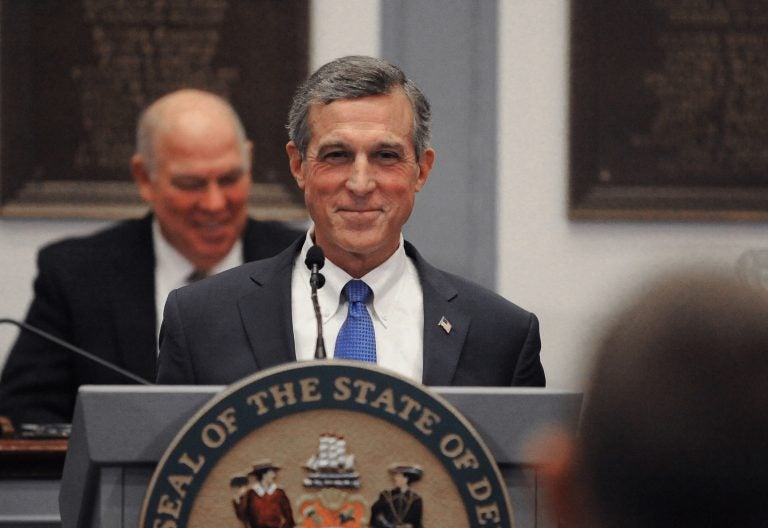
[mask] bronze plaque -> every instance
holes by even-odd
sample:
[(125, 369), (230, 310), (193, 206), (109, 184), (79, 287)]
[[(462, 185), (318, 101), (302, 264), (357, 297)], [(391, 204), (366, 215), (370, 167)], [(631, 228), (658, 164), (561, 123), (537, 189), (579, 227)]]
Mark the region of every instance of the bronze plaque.
[(647, 219), (768, 220), (768, 0), (573, 0), (571, 41), (570, 212), (571, 219)]
[(0, 134), (2, 156), (0, 194), (3, 215), (120, 217), (142, 208), (129, 174), (129, 161), (134, 149), (135, 124), (140, 111), (157, 97), (184, 86), (208, 89), (230, 100), (242, 118), (247, 134), (254, 144), (254, 205), (258, 217), (288, 217), (304, 215), (288, 166), (284, 148), (287, 138), (284, 126), (294, 89), (307, 76), (308, 46), (308, 5), (306, 0), (136, 0), (82, 0), (67, 2), (56, 0), (3, 0), (0, 6), (1, 79), (2, 95)]

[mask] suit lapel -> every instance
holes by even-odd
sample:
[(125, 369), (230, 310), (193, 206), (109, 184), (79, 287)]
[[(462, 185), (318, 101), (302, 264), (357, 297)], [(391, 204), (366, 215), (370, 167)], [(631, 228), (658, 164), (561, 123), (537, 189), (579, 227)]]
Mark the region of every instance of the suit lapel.
[(107, 286), (112, 303), (113, 316), (119, 357), (117, 362), (127, 369), (150, 381), (155, 379), (157, 343), (156, 332), (156, 312), (154, 292), (154, 256), (151, 231), (151, 215), (136, 223), (135, 230), (123, 239), (118, 247), (124, 247), (127, 251), (114, 253), (110, 264), (114, 271), (113, 278)]
[[(244, 328), (257, 364), (260, 369), (296, 360), (291, 307), (291, 280), (294, 260), (304, 241), (300, 239), (275, 257), (261, 262), (251, 276), (255, 288), (239, 299), (238, 304)], [(424, 362), (423, 384), (435, 386), (446, 386), (452, 383), (471, 322), (471, 317), (463, 310), (458, 302), (458, 292), (444, 273), (425, 262), (412, 245), (406, 242), (405, 247), (407, 255), (414, 260), (422, 285), (424, 305), (424, 323), (423, 338)], [(440, 323), (444, 318), (450, 325), (450, 329)]]
[(471, 321), (469, 314), (462, 310), (458, 301), (458, 292), (443, 273), (425, 262), (412, 245), (406, 242), (405, 247), (407, 255), (413, 259), (419, 274), (423, 292), (424, 312), (423, 351), (423, 384), (433, 386), (444, 386), (451, 385), (455, 374)]
[(275, 257), (261, 262), (250, 278), (254, 285), (254, 289), (239, 299), (238, 304), (243, 326), (256, 362), (260, 369), (296, 360), (294, 339), (292, 325), (291, 298), (291, 283), (294, 257), (304, 243), (302, 238)]

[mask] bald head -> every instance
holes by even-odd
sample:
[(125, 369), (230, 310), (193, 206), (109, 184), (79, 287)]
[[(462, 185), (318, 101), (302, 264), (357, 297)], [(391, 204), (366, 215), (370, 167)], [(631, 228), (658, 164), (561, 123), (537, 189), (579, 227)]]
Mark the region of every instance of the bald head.
[(236, 136), (245, 164), (243, 168), (246, 172), (250, 171), (250, 159), (249, 146), (241, 120), (231, 105), (224, 99), (212, 93), (195, 89), (182, 89), (161, 97), (144, 110), (138, 120), (136, 140), (136, 153), (141, 156), (151, 177), (153, 177), (157, 167), (159, 144), (167, 138), (189, 138), (189, 145), (196, 139), (204, 141), (215, 139), (217, 127), (229, 126)]
[(205, 91), (184, 89), (162, 97), (147, 108), (139, 119), (137, 134), (137, 151), (131, 159), (132, 174), (143, 199), (152, 209), (164, 238), (200, 271), (209, 271), (225, 258), (243, 232), (247, 219), (247, 201), (251, 186), (251, 145), (246, 139), (241, 122), (231, 106), (221, 98)]

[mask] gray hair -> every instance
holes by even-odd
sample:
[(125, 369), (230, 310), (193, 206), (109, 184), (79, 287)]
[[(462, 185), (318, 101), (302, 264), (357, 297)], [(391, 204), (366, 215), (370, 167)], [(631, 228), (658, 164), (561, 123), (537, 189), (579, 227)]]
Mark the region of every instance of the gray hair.
[[(244, 172), (250, 172), (251, 158), (248, 148), (248, 142), (244, 127), (241, 120), (232, 105), (225, 99), (210, 92), (194, 89), (183, 89), (168, 94), (158, 99), (143, 110), (138, 119), (136, 131), (136, 152), (143, 158), (147, 171), (152, 179), (157, 167), (157, 158), (155, 146), (156, 135), (162, 123), (167, 116), (167, 111), (174, 101), (183, 97), (205, 99), (219, 106), (230, 118), (236, 134), (240, 148)], [(184, 108), (192, 108), (197, 105), (191, 105)]]
[(417, 160), (430, 145), (431, 135), (431, 111), (429, 102), (419, 88), (397, 67), (382, 59), (364, 56), (347, 56), (332, 61), (322, 66), (304, 83), (296, 91), (289, 114), (287, 128), (289, 132), (289, 138), (293, 141), (302, 157), (306, 156), (306, 150), (311, 138), (311, 132), (308, 121), (309, 108), (314, 104), (328, 104), (339, 99), (351, 99), (391, 93), (394, 88), (402, 88), (410, 101), (413, 115), (412, 138)]

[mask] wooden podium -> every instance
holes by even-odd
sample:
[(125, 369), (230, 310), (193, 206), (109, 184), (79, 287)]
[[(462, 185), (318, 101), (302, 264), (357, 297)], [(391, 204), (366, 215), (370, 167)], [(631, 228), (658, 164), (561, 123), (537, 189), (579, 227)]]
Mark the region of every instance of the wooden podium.
[[(85, 386), (80, 389), (60, 492), (60, 511), (63, 528), (108, 527), (138, 527), (144, 495), (156, 465), (168, 445), (191, 416), (224, 387), (212, 386), (160, 386), (144, 387), (132, 386)], [(454, 406), (472, 423), (496, 459), (508, 488), (513, 507), (516, 528), (541, 528), (555, 525), (547, 518), (538, 496), (540, 491), (530, 457), (522, 447), (533, 432), (546, 425), (557, 424), (571, 431), (576, 429), (582, 394), (554, 389), (433, 387), (432, 389)]]
[(54, 528), (60, 526), (59, 511), (57, 504), (60, 479), (68, 443), (66, 439), (29, 439), (14, 437), (0, 439), (0, 527)]

